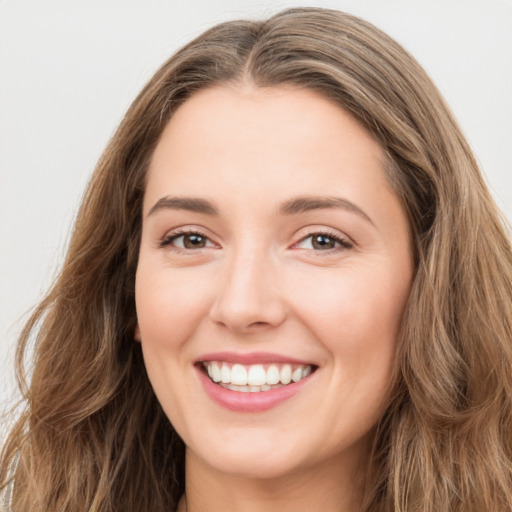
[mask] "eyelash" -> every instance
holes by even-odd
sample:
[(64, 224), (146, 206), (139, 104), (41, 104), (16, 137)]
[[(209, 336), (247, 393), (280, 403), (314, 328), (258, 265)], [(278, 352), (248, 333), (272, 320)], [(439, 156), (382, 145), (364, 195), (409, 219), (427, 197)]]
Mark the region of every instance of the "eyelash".
[[(292, 246), (295, 247), (310, 238), (318, 236), (327, 238), (339, 246), (329, 249), (319, 250), (311, 249), (315, 252), (326, 254), (332, 254), (332, 253), (353, 248), (353, 244), (346, 239), (333, 232), (326, 230), (321, 231), (315, 231), (303, 237)], [(203, 238), (208, 241), (210, 240), (206, 234), (198, 230), (179, 230), (163, 238), (159, 243), (159, 247), (162, 248), (172, 246), (173, 242), (182, 237), (195, 235)], [(198, 249), (202, 249), (205, 247), (201, 247), (196, 249), (190, 249), (174, 246), (174, 250), (181, 251), (191, 251), (193, 252)]]
[(353, 248), (353, 245), (350, 241), (336, 233), (326, 230), (309, 233), (293, 245), (296, 246), (302, 243), (306, 240), (310, 238), (317, 237), (324, 237), (329, 239), (336, 244), (339, 246), (329, 249), (322, 250), (318, 249), (311, 249), (315, 252), (325, 254), (332, 254), (336, 252)]
[[(164, 248), (168, 246), (171, 246), (173, 242), (181, 237), (189, 236), (194, 235), (202, 237), (207, 240), (210, 238), (207, 235), (196, 229), (192, 230), (193, 229), (186, 229), (184, 230), (179, 230), (175, 232), (170, 235), (164, 237), (159, 243), (159, 247)], [(193, 251), (194, 249), (181, 248), (174, 246), (174, 249), (178, 250), (187, 251)]]

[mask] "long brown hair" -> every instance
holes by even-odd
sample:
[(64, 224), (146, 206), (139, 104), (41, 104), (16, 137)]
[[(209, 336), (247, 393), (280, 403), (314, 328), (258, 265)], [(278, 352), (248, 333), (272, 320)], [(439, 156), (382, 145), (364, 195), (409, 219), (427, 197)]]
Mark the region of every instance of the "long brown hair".
[[(158, 71), (135, 100), (98, 163), (79, 212), (63, 269), (50, 292), (32, 315), (20, 338), (16, 366), (26, 406), (3, 449), (0, 470), (2, 486), (14, 479), (12, 511), (172, 511), (184, 489), (184, 446), (157, 402), (145, 372), (139, 343), (134, 343), (134, 282), (141, 228), (141, 209), (148, 161), (164, 127), (178, 106), (199, 90), (219, 84), (249, 82), (259, 87), (286, 85), (315, 90), (348, 111), (379, 141), (389, 158), (386, 172), (410, 220), (416, 270), (398, 347), (396, 381), (388, 408), (377, 428), (363, 511), (492, 512), (512, 511), (512, 253), (508, 235), (467, 144), (437, 89), (414, 59), (392, 39), (368, 23), (341, 12), (313, 8), (287, 10), (263, 22), (237, 21), (215, 26), (176, 53)], [(35, 342), (30, 384), (25, 386), (23, 363), (31, 338)]]

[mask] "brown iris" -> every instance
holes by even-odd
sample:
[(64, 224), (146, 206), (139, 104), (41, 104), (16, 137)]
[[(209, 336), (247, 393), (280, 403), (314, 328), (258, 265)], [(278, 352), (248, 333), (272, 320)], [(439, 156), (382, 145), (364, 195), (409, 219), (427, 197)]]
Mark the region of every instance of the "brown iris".
[(183, 235), (183, 244), (184, 248), (189, 249), (205, 248), (207, 238), (199, 234), (190, 234)]
[(321, 250), (326, 250), (335, 248), (336, 244), (336, 240), (326, 235), (318, 234), (312, 236), (312, 245), (314, 249)]

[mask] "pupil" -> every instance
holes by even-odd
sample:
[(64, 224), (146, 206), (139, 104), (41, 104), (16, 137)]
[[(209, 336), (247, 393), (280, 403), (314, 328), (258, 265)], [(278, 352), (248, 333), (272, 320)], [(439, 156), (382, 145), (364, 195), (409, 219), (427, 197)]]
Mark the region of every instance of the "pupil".
[(316, 249), (329, 249), (334, 248), (334, 244), (335, 244), (334, 240), (327, 236), (321, 235), (316, 235), (313, 239), (313, 247)]
[(193, 248), (204, 247), (205, 244), (205, 240), (203, 236), (195, 234), (190, 234), (192, 235), (186, 235), (184, 238), (184, 244), (185, 248), (189, 248), (189, 249)]

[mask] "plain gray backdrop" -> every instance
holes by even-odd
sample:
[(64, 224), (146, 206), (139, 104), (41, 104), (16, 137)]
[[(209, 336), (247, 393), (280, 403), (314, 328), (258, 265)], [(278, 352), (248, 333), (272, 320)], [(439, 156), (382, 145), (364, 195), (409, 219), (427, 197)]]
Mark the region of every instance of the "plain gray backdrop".
[(498, 203), (510, 221), (512, 213), (512, 0), (349, 0), (305, 2), (225, 0), (0, 0), (0, 382), (0, 408), (14, 397), (13, 357), (15, 341), (28, 311), (36, 304), (52, 281), (63, 259), (71, 227), (83, 190), (99, 156), (131, 101), (161, 63), (177, 48), (215, 23), (236, 18), (263, 18), (289, 6), (310, 5), (337, 8), (360, 16), (382, 28), (411, 51), (432, 77), (453, 109), (480, 163)]

